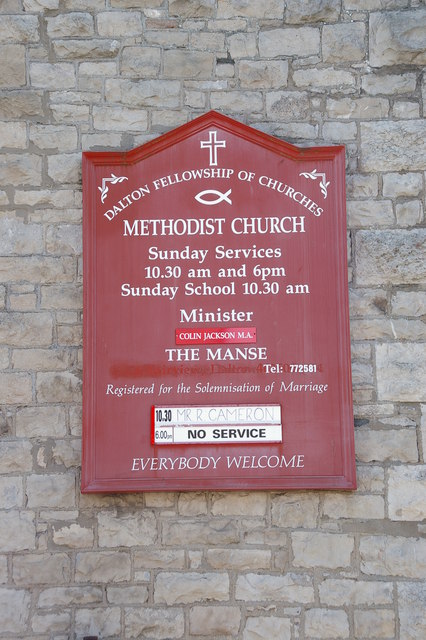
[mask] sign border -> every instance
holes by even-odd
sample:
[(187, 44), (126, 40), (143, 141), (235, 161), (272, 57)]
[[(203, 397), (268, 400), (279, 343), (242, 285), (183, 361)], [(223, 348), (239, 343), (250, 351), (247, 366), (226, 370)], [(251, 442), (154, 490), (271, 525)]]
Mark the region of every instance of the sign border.
[[(96, 210), (96, 191), (88, 186), (94, 184), (95, 170), (98, 166), (132, 165), (213, 126), (217, 127), (293, 161), (328, 160), (333, 161), (335, 172), (334, 197), (337, 207), (344, 211), (346, 207), (345, 190), (345, 147), (341, 145), (306, 148), (300, 148), (252, 128), (218, 112), (211, 111), (137, 148), (127, 151), (83, 151), (82, 171), (83, 189), (83, 249), (84, 261), (83, 324), (84, 334), (83, 343), (84, 355), (83, 378), (83, 443), (81, 493), (103, 492), (107, 493), (124, 492), (200, 490), (200, 478), (180, 478), (122, 478), (98, 479), (96, 472), (96, 445), (94, 428), (96, 364), (95, 356), (96, 330), (96, 257), (95, 220), (92, 212)], [(339, 363), (348, 363), (348, 371), (341, 385), (341, 447), (342, 475), (290, 476), (285, 476), (285, 487), (282, 478), (252, 477), (249, 483), (247, 476), (227, 478), (221, 477), (219, 487), (213, 477), (203, 479), (203, 490), (256, 490), (319, 489), (356, 490), (356, 477), (352, 404), (352, 396), (348, 295), (346, 283), (347, 270), (342, 269), (338, 273), (336, 292), (342, 306), (338, 339)], [(337, 235), (343, 240), (336, 249), (339, 264), (346, 264), (346, 216), (340, 215), (336, 217)]]

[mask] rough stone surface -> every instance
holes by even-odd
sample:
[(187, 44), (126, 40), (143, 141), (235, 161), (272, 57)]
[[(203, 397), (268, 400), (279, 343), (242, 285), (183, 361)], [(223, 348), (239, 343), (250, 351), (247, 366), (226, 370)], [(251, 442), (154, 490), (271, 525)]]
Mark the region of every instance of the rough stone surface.
[(424, 120), (403, 120), (394, 122), (361, 123), (361, 168), (366, 171), (412, 171), (417, 169), (426, 170), (426, 140), (424, 134)]
[[(3, 640), (64, 640), (94, 636), (108, 640), (272, 640), (418, 640), (425, 636), (425, 469), (426, 463), (425, 330), (426, 308), (425, 195), (426, 147), (425, 8), (422, 0), (70, 0), (3, 0), (0, 4), (0, 508), (0, 635)], [(80, 494), (82, 423), (82, 195), (81, 150), (120, 151), (136, 148), (211, 109), (216, 109), (265, 133), (302, 146), (345, 145), (353, 397), (358, 490), (351, 492), (284, 491), (186, 492)], [(240, 236), (241, 247), (258, 241)]]
[[(376, 359), (378, 367), (378, 394), (380, 400), (394, 400), (419, 402), (426, 400), (426, 374), (424, 366), (426, 354), (426, 345), (413, 343), (397, 344), (390, 344), (376, 345)], [(404, 375), (408, 372), (409, 376)]]
[(404, 12), (391, 12), (373, 13), (370, 17), (370, 63), (374, 67), (403, 64), (425, 64), (426, 58), (424, 43), (426, 36), (426, 11), (423, 7), (415, 10)]

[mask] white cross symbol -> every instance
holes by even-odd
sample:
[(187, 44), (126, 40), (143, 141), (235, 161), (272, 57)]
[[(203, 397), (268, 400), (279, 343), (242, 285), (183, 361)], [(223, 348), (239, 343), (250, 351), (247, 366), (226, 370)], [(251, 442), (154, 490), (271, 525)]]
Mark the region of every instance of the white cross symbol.
[(200, 148), (208, 148), (210, 153), (209, 164), (211, 166), (217, 166), (217, 149), (226, 147), (226, 140), (218, 141), (217, 138), (217, 132), (218, 131), (214, 130), (209, 132), (209, 139), (206, 141), (200, 141)]

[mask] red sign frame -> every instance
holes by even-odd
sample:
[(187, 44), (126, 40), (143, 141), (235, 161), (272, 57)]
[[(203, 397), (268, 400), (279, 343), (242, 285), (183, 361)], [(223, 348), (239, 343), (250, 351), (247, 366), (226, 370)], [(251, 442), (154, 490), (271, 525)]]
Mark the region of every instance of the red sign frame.
[[(130, 152), (85, 152), (83, 158), (84, 341), (82, 492), (113, 492), (218, 489), (356, 489), (354, 448), (348, 301), (344, 146), (298, 148), (212, 111)], [(173, 444), (171, 433), (184, 435), (185, 444)], [(280, 439), (277, 443), (277, 415), (281, 415)], [(207, 432), (213, 443), (202, 442)]]

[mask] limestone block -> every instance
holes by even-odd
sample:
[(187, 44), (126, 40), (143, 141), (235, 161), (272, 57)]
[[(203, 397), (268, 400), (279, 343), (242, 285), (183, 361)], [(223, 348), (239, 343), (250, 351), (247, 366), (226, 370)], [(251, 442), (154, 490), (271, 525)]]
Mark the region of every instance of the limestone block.
[(46, 17), (47, 31), (49, 38), (76, 37), (89, 37), (94, 35), (94, 30), (93, 17), (88, 13), (71, 12), (53, 17)]
[(175, 522), (165, 521), (163, 524), (163, 542), (167, 545), (181, 545), (206, 544), (211, 545), (239, 543), (240, 537), (237, 521), (229, 519), (215, 518), (208, 522), (204, 522), (200, 520), (182, 520)]
[(193, 606), (189, 612), (189, 627), (191, 635), (196, 635), (214, 637), (221, 636), (234, 638), (238, 635), (241, 618), (240, 607), (231, 606)]
[(97, 21), (97, 30), (100, 36), (116, 38), (124, 37), (139, 36), (142, 32), (142, 25), (140, 12), (125, 11), (117, 12), (106, 11), (98, 13), (96, 17)]
[[(325, 122), (323, 125), (323, 136), (325, 141), (329, 141), (340, 144), (343, 141), (351, 141), (356, 139), (357, 135), (357, 128), (355, 122), (345, 123), (347, 122)], [(351, 176), (347, 176), (348, 185), (350, 185)], [(348, 191), (348, 196), (351, 195), (350, 191)], [(351, 194), (355, 197), (355, 193)]]
[(114, 510), (115, 511), (103, 511), (99, 513), (97, 517), (98, 523), (99, 546), (103, 547), (132, 546), (143, 546), (155, 544), (157, 537), (156, 519), (153, 512), (143, 511), (142, 513), (134, 512), (123, 514)]
[(312, 27), (291, 27), (284, 29), (277, 29), (261, 31), (259, 35), (259, 51), (260, 57), (267, 58), (272, 58), (286, 56), (305, 57), (319, 54), (320, 42), (320, 34), (319, 29)]
[(0, 477), (0, 503), (3, 509), (19, 508), (24, 506), (23, 503), (23, 493), (22, 478), (9, 476), (3, 477)]
[(15, 282), (27, 281), (36, 283), (41, 282), (69, 282), (73, 280), (74, 276), (73, 260), (67, 257), (63, 258), (52, 258), (41, 256), (35, 257), (15, 257), (5, 258), (0, 257), (0, 279), (4, 281)]
[(134, 609), (130, 608), (125, 608), (125, 637), (130, 639), (133, 638), (140, 638), (142, 633), (144, 637), (150, 637), (159, 640), (171, 640), (175, 638), (182, 638), (184, 631), (184, 613), (182, 609), (178, 608), (147, 608), (139, 607)]
[(318, 69), (300, 69), (293, 72), (293, 81), (297, 87), (307, 87), (314, 91), (318, 89), (321, 93), (325, 87), (336, 88), (340, 91), (348, 87), (355, 87), (355, 78), (352, 73), (343, 70), (335, 69), (331, 66), (326, 68)]
[(67, 526), (54, 526), (52, 530), (52, 537), (54, 544), (76, 549), (83, 548), (89, 548), (93, 547), (94, 537), (93, 528), (85, 527), (75, 522)]
[(271, 550), (253, 549), (209, 549), (206, 556), (208, 564), (215, 569), (224, 569), (240, 571), (244, 571), (260, 569), (269, 569), (271, 566)]
[(225, 92), (218, 91), (211, 93), (211, 103), (212, 109), (229, 111), (232, 112), (258, 113), (262, 112), (263, 106), (263, 101), (261, 93), (260, 91), (254, 92), (229, 91)]
[(308, 94), (297, 91), (273, 91), (266, 94), (266, 112), (269, 117), (277, 120), (289, 122), (296, 120), (308, 118), (310, 108)]
[(351, 22), (349, 23), (341, 23), (333, 25), (324, 25), (322, 36), (322, 49), (324, 62), (341, 64), (344, 62), (358, 62), (364, 59), (367, 50), (365, 42), (365, 26), (363, 22)]
[(385, 8), (390, 9), (404, 8), (408, 6), (409, 3), (408, 0), (344, 0), (344, 9), (351, 11), (371, 11)]
[(409, 171), (426, 169), (426, 137), (424, 133), (424, 120), (403, 120), (372, 123), (361, 123), (361, 170), (374, 172), (381, 171)]
[(122, 75), (125, 76), (150, 78), (151, 77), (158, 77), (160, 71), (161, 61), (161, 51), (159, 48), (136, 46), (123, 47), (120, 66)]
[(370, 95), (376, 95), (383, 94), (392, 96), (407, 93), (413, 93), (416, 89), (416, 76), (414, 73), (394, 74), (381, 75), (370, 73), (370, 74), (362, 77), (361, 84), (363, 90)]
[(207, 513), (207, 496), (205, 492), (186, 492), (180, 494), (178, 498), (178, 510), (179, 514), (187, 516), (195, 516), (205, 514)]
[(56, 63), (32, 62), (30, 65), (30, 76), (32, 87), (41, 88), (45, 90), (55, 90), (75, 87), (76, 81), (74, 66), (69, 63)]
[(26, 82), (25, 48), (25, 46), (18, 44), (5, 44), (0, 46), (0, 59), (2, 60), (2, 64), (0, 68), (0, 88), (4, 87), (13, 88), (25, 86)]
[(350, 228), (359, 227), (365, 227), (370, 228), (374, 226), (385, 227), (394, 226), (395, 220), (391, 200), (367, 200), (363, 201), (347, 201), (348, 224)]
[(356, 637), (387, 638), (395, 637), (395, 615), (393, 611), (389, 610), (382, 610), (378, 609), (373, 611), (354, 611), (354, 627)]
[(45, 584), (62, 584), (70, 581), (71, 571), (70, 559), (67, 553), (56, 553), (50, 554), (46, 553), (38, 554), (16, 555), (13, 559), (12, 572), (14, 581), (17, 585), (24, 586), (29, 586)]
[(25, 90), (25, 92), (19, 91), (0, 91), (0, 117), (5, 120), (13, 120), (30, 116), (34, 116), (43, 117), (42, 91)]
[(30, 141), (32, 142), (41, 149), (55, 149), (63, 151), (74, 151), (77, 147), (77, 129), (73, 126), (60, 126), (50, 125), (30, 124)]
[(418, 640), (426, 635), (426, 620), (424, 614), (426, 606), (426, 585), (423, 579), (421, 582), (402, 582), (397, 584), (398, 600), (398, 607), (400, 627), (400, 633), (404, 640)]
[(0, 43), (14, 42), (24, 44), (38, 42), (40, 39), (37, 16), (27, 16), (16, 15), (3, 15), (0, 26)]
[(218, 0), (217, 18), (233, 18), (239, 16), (250, 18), (267, 19), (283, 19), (283, 4), (281, 0)]
[(0, 403), (12, 405), (30, 403), (32, 402), (32, 384), (30, 375), (26, 373), (0, 373)]
[(185, 566), (185, 553), (183, 549), (179, 550), (159, 549), (154, 547), (143, 550), (134, 550), (134, 561), (135, 571), (141, 571), (149, 569), (183, 569)]
[(52, 460), (54, 464), (68, 468), (81, 466), (81, 442), (79, 438), (74, 440), (61, 440), (55, 443), (54, 447), (52, 449)]
[(319, 495), (311, 492), (292, 492), (274, 496), (272, 498), (272, 525), (287, 528), (294, 528), (298, 527), (309, 528), (315, 527), (317, 523), (319, 500)]
[(6, 149), (6, 148), (17, 149), (24, 149), (27, 147), (26, 124), (22, 122), (0, 122), (0, 147)]
[(176, 573), (162, 572), (157, 575), (154, 585), (154, 602), (157, 604), (165, 604), (169, 605), (184, 604), (208, 600), (221, 601), (229, 600), (229, 577), (227, 573), (198, 573), (194, 572), (182, 573)]
[(130, 557), (128, 553), (123, 551), (105, 552), (97, 550), (92, 552), (83, 552), (77, 553), (76, 560), (76, 570), (75, 579), (77, 583), (88, 582), (110, 583), (111, 582), (121, 582), (130, 580)]
[(215, 0), (169, 0), (169, 15), (181, 18), (188, 18), (192, 19), (197, 18), (201, 18), (214, 17), (215, 15), (216, 4)]
[(49, 346), (52, 342), (52, 316), (48, 313), (0, 313), (0, 343), (18, 347)]
[(417, 225), (421, 223), (423, 219), (423, 209), (422, 204), (420, 200), (412, 200), (396, 205), (396, 214), (397, 224), (402, 227), (408, 227)]
[(418, 317), (426, 315), (426, 291), (396, 291), (391, 301), (392, 316), (413, 316)]
[(177, 50), (169, 50), (164, 52), (163, 57), (163, 73), (164, 77), (179, 78), (207, 79), (212, 77), (213, 65), (215, 57), (213, 53), (199, 51)]
[(78, 122), (87, 122), (90, 114), (89, 107), (85, 105), (65, 104), (51, 104), (51, 110), (54, 122), (64, 123), (69, 122), (75, 123)]
[[(82, 233), (80, 225), (66, 224), (53, 226), (48, 226), (46, 234), (46, 249), (51, 254), (58, 255), (75, 254), (80, 255), (82, 252)], [(72, 299), (71, 308), (76, 308), (76, 300), (80, 301), (80, 294), (79, 290), (68, 287), (65, 294), (66, 303), (70, 303)], [(57, 298), (59, 292), (53, 288), (48, 289), (53, 297)], [(48, 294), (47, 288), (45, 293)]]
[(34, 521), (36, 515), (31, 511), (26, 511), (10, 510), (2, 512), (0, 520), (0, 538), (2, 541), (2, 552), (14, 552), (34, 549), (36, 542), (36, 533)]
[(242, 60), (238, 66), (238, 73), (241, 87), (251, 89), (278, 89), (287, 86), (288, 76), (288, 61), (260, 61)]
[(420, 106), (417, 102), (411, 101), (406, 101), (400, 100), (394, 102), (392, 114), (395, 119), (418, 119), (420, 116)]
[(221, 56), (226, 57), (227, 51), (225, 45), (225, 35), (222, 33), (205, 33), (198, 31), (190, 34), (189, 43), (189, 48), (202, 51), (211, 51), (216, 54), (216, 58), (220, 58)]
[(48, 175), (53, 181), (60, 184), (69, 183), (79, 183), (81, 179), (81, 153), (70, 153), (64, 154), (60, 154), (52, 155), (48, 155)]
[(3, 153), (0, 157), (0, 179), (4, 186), (9, 185), (19, 186), (24, 185), (36, 186), (41, 185), (41, 172), (42, 170), (41, 157), (27, 154), (17, 155), (9, 153)]
[(305, 614), (305, 632), (307, 637), (330, 640), (334, 639), (349, 638), (349, 623), (347, 613), (342, 610), (331, 610), (316, 608), (308, 610)]
[(92, 79), (95, 76), (99, 76), (103, 77), (110, 76), (117, 76), (117, 61), (100, 61), (98, 62), (82, 62), (79, 66), (79, 74), (80, 78), (87, 76)]
[(144, 31), (144, 39), (148, 45), (161, 46), (166, 48), (183, 47), (188, 47), (188, 33), (184, 31), (173, 29), (166, 30), (162, 30)]
[(387, 294), (381, 289), (350, 289), (349, 294), (349, 305), (351, 317), (383, 317), (386, 312), (388, 307)]
[(426, 355), (426, 344), (422, 343), (388, 344), (376, 345), (377, 381), (378, 396), (379, 400), (386, 400), (406, 402), (417, 402), (426, 400), (426, 371), (424, 366)]
[(308, 575), (288, 573), (284, 575), (274, 575), (250, 573), (248, 574), (242, 574), (237, 577), (236, 592), (236, 599), (240, 600), (258, 602), (268, 602), (278, 600), (281, 602), (296, 603), (311, 603), (314, 599), (314, 592), (311, 579)]
[(76, 633), (81, 637), (88, 635), (98, 634), (103, 638), (117, 638), (121, 631), (120, 607), (97, 607), (99, 608), (81, 609), (77, 609), (75, 615), (75, 625)]
[(69, 630), (71, 622), (71, 616), (70, 612), (57, 612), (59, 613), (36, 614), (32, 616), (31, 628), (36, 633), (55, 633), (66, 632)]
[(119, 52), (120, 44), (118, 40), (91, 38), (86, 40), (80, 39), (75, 39), (53, 40), (53, 47), (55, 54), (59, 59), (72, 60), (90, 60), (115, 58)]
[(335, 569), (350, 566), (352, 553), (354, 548), (354, 537), (349, 535), (315, 532), (304, 532), (296, 531), (291, 534), (291, 539), (294, 557), (293, 564), (300, 567), (326, 567), (330, 569)]
[(278, 638), (281, 640), (291, 640), (291, 622), (289, 619), (272, 616), (262, 616), (256, 617), (252, 616), (247, 618), (243, 633), (242, 640), (269, 640), (272, 638)]
[(360, 545), (360, 551), (361, 571), (368, 575), (395, 576), (401, 576), (407, 578), (418, 578), (423, 579), (426, 571), (426, 539), (416, 538), (381, 536), (366, 536), (361, 536)]
[(426, 278), (426, 232), (422, 229), (411, 230), (359, 231), (356, 235), (355, 245), (356, 265), (356, 280), (358, 285), (412, 284), (421, 284)]
[(323, 507), (323, 514), (328, 517), (338, 520), (340, 518), (348, 518), (362, 520), (375, 519), (380, 520), (385, 517), (385, 506), (383, 497), (379, 496), (360, 495), (354, 494), (344, 495), (337, 493), (335, 494), (329, 494), (325, 495)]
[(415, 197), (421, 194), (422, 188), (422, 173), (413, 173), (409, 172), (404, 174), (394, 173), (388, 173), (383, 175), (383, 196), (394, 198), (401, 197)]
[(375, 430), (357, 429), (355, 432), (355, 448), (357, 460), (364, 462), (380, 461), (381, 462), (389, 461), (412, 462), (417, 462), (418, 458), (417, 441), (416, 434), (414, 429), (397, 429)]
[(388, 498), (389, 502), (389, 516), (391, 520), (421, 521), (426, 518), (426, 465), (416, 465), (407, 467), (394, 467), (390, 469), (389, 478)]
[[(25, 349), (14, 349), (12, 352), (12, 363), (15, 370), (35, 370), (42, 371), (65, 370), (69, 369), (72, 365), (74, 361), (73, 355), (69, 350), (63, 349)], [(28, 415), (28, 419), (25, 423), (24, 430), (29, 427), (30, 420), (36, 423), (43, 421), (46, 429), (49, 429), (51, 421), (62, 423), (62, 416), (58, 416), (56, 412), (52, 410), (51, 414), (47, 413), (52, 409), (43, 408), (38, 407), (37, 411), (41, 412), (42, 418), (38, 422), (36, 413), (34, 413), (32, 408), (28, 409), (28, 414), (22, 413), (20, 420), (24, 419), (24, 415)], [(64, 435), (59, 424), (53, 433), (47, 434), (52, 436)], [(21, 436), (26, 434), (21, 432)]]
[(248, 513), (253, 516), (263, 516), (266, 514), (267, 502), (267, 494), (260, 492), (231, 492), (222, 493), (218, 492), (213, 494), (212, 499), (212, 515), (245, 515)]
[(2, 239), (1, 254), (4, 256), (16, 254), (21, 255), (29, 255), (32, 253), (38, 254), (43, 252), (43, 225), (29, 224), (20, 218), (11, 216), (9, 217), (0, 218), (0, 236)]
[(393, 587), (392, 583), (373, 581), (366, 581), (340, 578), (327, 578), (319, 585), (319, 595), (321, 604), (332, 606), (347, 606), (351, 605), (356, 606), (391, 605), (393, 602)]
[(180, 93), (181, 87), (179, 81), (171, 80), (144, 80), (134, 81), (123, 79), (106, 79), (105, 86), (106, 100), (136, 107), (153, 106), (160, 106), (163, 108), (175, 108), (180, 106)]
[(75, 506), (75, 479), (73, 474), (44, 474), (40, 475), (34, 474), (27, 477), (27, 488), (28, 506), (31, 508), (48, 507), (69, 508)]
[(11, 473), (24, 473), (32, 470), (32, 463), (31, 446), (30, 442), (25, 440), (11, 441), (3, 440), (0, 444), (0, 473), (4, 474)]
[(387, 117), (389, 112), (389, 103), (388, 99), (377, 97), (362, 97), (360, 98), (355, 98), (327, 99), (326, 106), (327, 113), (330, 118), (363, 119), (382, 119)]
[(293, 24), (297, 24), (319, 22), (335, 22), (339, 19), (340, 9), (340, 4), (339, 0), (286, 0), (286, 11), (285, 15), (286, 23)]
[(2, 633), (21, 634), (25, 633), (30, 612), (31, 598), (30, 592), (26, 590), (2, 587), (0, 590), (0, 613)]
[(98, 130), (140, 131), (147, 131), (148, 117), (147, 112), (139, 109), (133, 109), (121, 106), (95, 106), (93, 109), (93, 118), (94, 128)]
[(256, 56), (257, 50), (257, 46), (255, 34), (251, 33), (236, 33), (228, 36), (229, 53), (232, 59), (250, 58)]
[(59, 0), (24, 0), (23, 4), (26, 11), (31, 12), (42, 12), (45, 10), (54, 9), (58, 9), (59, 5)]
[(138, 586), (131, 586), (127, 587), (121, 586), (115, 586), (107, 587), (107, 599), (108, 603), (119, 605), (129, 605), (134, 604), (139, 605), (147, 602), (149, 597), (148, 585)]
[(426, 51), (424, 46), (426, 35), (426, 9), (418, 8), (410, 11), (379, 12), (370, 14), (369, 23), (370, 63), (373, 67), (393, 65), (410, 64), (421, 65), (426, 63)]
[[(41, 288), (41, 309), (63, 309), (80, 311), (82, 307), (82, 289), (81, 285), (46, 285)], [(75, 227), (80, 236), (81, 228)], [(79, 252), (81, 253), (81, 247)]]
[[(110, 4), (112, 8), (122, 9), (125, 8), (132, 8), (136, 7), (139, 9), (147, 9), (149, 14), (149, 11), (154, 11), (155, 16), (155, 8), (161, 7), (163, 4), (163, 0), (137, 0), (136, 4), (134, 0), (111, 0)], [(105, 6), (104, 0), (95, 0), (101, 5), (97, 8), (101, 8)], [(84, 3), (84, 0), (77, 0), (77, 1)], [(72, 0), (71, 1), (76, 3), (76, 0)], [(67, 0), (68, 3), (70, 0)]]
[(103, 590), (99, 587), (86, 587), (81, 585), (76, 587), (64, 587), (60, 586), (43, 589), (39, 595), (38, 604), (40, 608), (63, 607), (69, 607), (75, 605), (84, 605), (101, 603), (103, 599)]
[(81, 380), (74, 374), (70, 372), (41, 372), (37, 374), (36, 390), (37, 388), (37, 398), (39, 402), (47, 402), (51, 403), (60, 402), (81, 402)]

